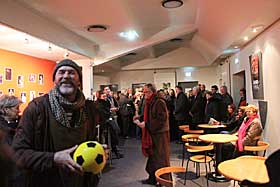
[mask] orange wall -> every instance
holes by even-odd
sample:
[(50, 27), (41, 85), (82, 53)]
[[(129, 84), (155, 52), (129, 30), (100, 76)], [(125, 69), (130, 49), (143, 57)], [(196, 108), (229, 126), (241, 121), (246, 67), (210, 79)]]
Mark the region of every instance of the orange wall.
[[(26, 103), (22, 104), (21, 108), (22, 112), (27, 105), (30, 100), (30, 91), (35, 91), (35, 96), (38, 97), (38, 92), (46, 93), (53, 87), (52, 74), (53, 69), (56, 64), (55, 62), (38, 58), (25, 55), (0, 49), (0, 76), (3, 76), (2, 84), (0, 83), (0, 90), (4, 94), (8, 94), (8, 90), (12, 87), (15, 91), (15, 96), (20, 97), (22, 92), (26, 92)], [(7, 67), (12, 69), (12, 81), (5, 80), (5, 68)], [(18, 86), (18, 75), (24, 76), (23, 87)], [(35, 82), (29, 82), (29, 74), (35, 74)], [(43, 74), (43, 84), (39, 85), (38, 76), (39, 74)]]

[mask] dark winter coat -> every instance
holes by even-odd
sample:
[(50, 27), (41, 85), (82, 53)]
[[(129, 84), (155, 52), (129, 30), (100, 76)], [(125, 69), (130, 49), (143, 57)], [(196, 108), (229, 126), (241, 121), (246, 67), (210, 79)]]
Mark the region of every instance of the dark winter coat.
[(187, 97), (183, 92), (180, 92), (177, 96), (175, 106), (175, 119), (178, 121), (186, 121), (186, 122), (190, 121), (189, 111), (191, 106), (191, 105), (188, 98)]
[[(34, 99), (25, 110), (22, 117), (16, 134), (14, 138), (13, 145), (15, 152), (15, 157), (17, 161), (26, 171), (25, 175), (26, 177), (26, 186), (39, 187), (45, 187), (82, 186), (86, 187), (89, 186), (97, 186), (98, 180), (97, 175), (85, 174), (83, 177), (73, 173), (68, 170), (58, 167), (54, 162), (54, 153), (61, 150), (56, 150), (58, 146), (54, 145), (54, 141), (59, 142), (63, 149), (69, 148), (86, 140), (95, 140), (96, 134), (96, 122), (98, 119), (97, 111), (92, 101), (87, 100), (85, 106), (85, 111), (88, 117), (84, 124), (80, 127), (81, 129), (64, 127), (57, 123), (51, 111), (47, 93), (45, 96)], [(68, 130), (68, 133), (60, 134), (59, 138), (53, 134), (59, 134), (59, 132), (54, 133), (52, 129), (56, 129), (62, 131)], [(82, 133), (75, 137), (68, 135), (73, 134), (78, 131)]]

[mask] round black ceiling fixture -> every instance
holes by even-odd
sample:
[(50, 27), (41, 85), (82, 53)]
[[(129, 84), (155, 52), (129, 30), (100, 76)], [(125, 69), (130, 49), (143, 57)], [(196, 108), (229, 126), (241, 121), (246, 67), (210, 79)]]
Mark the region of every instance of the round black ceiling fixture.
[(171, 42), (182, 42), (184, 40), (180, 38), (174, 38), (169, 40)]
[(125, 55), (126, 56), (135, 56), (137, 54), (134, 52), (132, 52)]
[(87, 27), (87, 31), (90, 32), (103, 32), (107, 30), (107, 27), (104, 25), (91, 25)]
[(177, 8), (182, 6), (183, 5), (183, 1), (181, 0), (163, 0), (162, 2), (162, 6), (166, 8)]

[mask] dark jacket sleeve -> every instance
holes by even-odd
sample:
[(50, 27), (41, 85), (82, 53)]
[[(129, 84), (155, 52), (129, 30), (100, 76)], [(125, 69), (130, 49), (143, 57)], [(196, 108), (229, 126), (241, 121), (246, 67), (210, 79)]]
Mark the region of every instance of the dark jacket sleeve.
[(26, 169), (30, 169), (34, 171), (42, 172), (53, 167), (54, 167), (54, 152), (45, 152), (35, 147), (35, 137), (36, 133), (40, 133), (40, 128), (37, 124), (39, 120), (45, 120), (39, 118), (43, 118), (38, 111), (39, 110), (35, 102), (31, 102), (27, 108), (26, 108), (20, 121), (19, 126), (12, 145), (14, 149), (15, 153), (15, 159), (18, 165)]
[(163, 132), (169, 130), (168, 119), (168, 113), (167, 108), (165, 103), (166, 102), (161, 99), (158, 99), (155, 103), (152, 108), (150, 119), (150, 123), (148, 126), (149, 131), (153, 134), (156, 133)]

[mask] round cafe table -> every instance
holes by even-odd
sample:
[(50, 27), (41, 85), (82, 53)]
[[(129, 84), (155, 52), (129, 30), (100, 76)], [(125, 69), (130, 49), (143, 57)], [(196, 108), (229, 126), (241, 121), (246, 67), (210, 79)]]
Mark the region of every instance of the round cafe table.
[(264, 184), (269, 182), (269, 178), (267, 170), (265, 163), (266, 158), (265, 157), (255, 156), (242, 156), (235, 159), (228, 160), (223, 162), (219, 164), (218, 169), (219, 172), (226, 177), (237, 181), (242, 181), (247, 180), (253, 183), (260, 184)]
[(219, 174), (218, 169), (218, 165), (220, 164), (222, 157), (222, 151), (221, 153), (222, 144), (234, 141), (235, 141), (239, 138), (237, 136), (228, 134), (207, 134), (205, 135), (201, 135), (200, 134), (199, 139), (205, 142), (214, 143), (215, 149), (216, 160), (215, 169), (215, 173), (213, 173), (210, 175), (209, 176), (209, 180), (217, 182), (225, 182), (229, 180)]
[(223, 125), (215, 125), (203, 124), (199, 124), (198, 127), (202, 128), (215, 129), (220, 128), (224, 128), (227, 126)]

